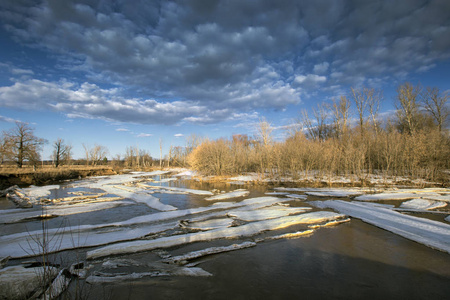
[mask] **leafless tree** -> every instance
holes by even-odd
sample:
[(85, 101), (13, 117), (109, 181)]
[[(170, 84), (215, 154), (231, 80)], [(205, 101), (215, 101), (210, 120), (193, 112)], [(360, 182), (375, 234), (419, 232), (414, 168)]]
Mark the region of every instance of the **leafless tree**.
[(414, 86), (407, 82), (397, 88), (397, 97), (395, 105), (397, 110), (397, 114), (398, 124), (401, 131), (409, 134), (414, 135), (418, 128), (420, 116), (419, 111), (419, 96), (421, 92), (420, 86)]
[(108, 149), (104, 146), (95, 144), (96, 145), (92, 148), (85, 144), (83, 144), (83, 147), (85, 151), (86, 159), (86, 164), (97, 165), (100, 161), (105, 159), (108, 153)]
[(16, 126), (10, 130), (4, 133), (4, 142), (5, 154), (9, 159), (14, 160), (19, 168), (22, 168), (24, 161), (32, 161), (35, 165), (40, 158), (39, 152), (41, 147), (46, 141), (45, 139), (39, 138), (34, 135), (34, 129), (28, 126), (28, 124), (20, 122), (16, 122)]
[(54, 142), (53, 147), (53, 161), (56, 168), (61, 165), (70, 161), (72, 153), (71, 154), (72, 147), (71, 145), (65, 144), (64, 140), (60, 138), (59, 138)]
[(441, 132), (450, 114), (450, 110), (447, 105), (448, 99), (448, 93), (441, 93), (437, 87), (428, 87), (422, 98), (423, 107), (429, 112), (437, 123), (439, 132)]
[(346, 134), (348, 130), (348, 124), (350, 108), (350, 101), (345, 96), (341, 96), (339, 102), (333, 100), (332, 109), (333, 114), (334, 118), (334, 126), (336, 133), (336, 137), (340, 138)]

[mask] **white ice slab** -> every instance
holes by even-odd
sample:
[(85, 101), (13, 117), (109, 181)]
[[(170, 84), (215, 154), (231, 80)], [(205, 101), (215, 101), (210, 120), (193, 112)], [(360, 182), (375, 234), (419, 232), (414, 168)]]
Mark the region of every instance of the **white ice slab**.
[(0, 211), (0, 223), (6, 223), (4, 224), (20, 222), (30, 219), (33, 219), (45, 216), (51, 216), (53, 217), (70, 215), (91, 212), (108, 209), (120, 206), (129, 205), (133, 203), (125, 201), (114, 201), (112, 202), (88, 203), (89, 204), (79, 205), (81, 204), (69, 205), (47, 206), (42, 210), (25, 211), (15, 210), (15, 212), (11, 212), (5, 213), (2, 211)]
[(267, 230), (275, 230), (299, 224), (308, 224), (341, 218), (343, 215), (325, 211), (306, 213), (301, 215), (284, 217), (270, 220), (255, 222), (240, 226), (227, 228), (222, 228), (214, 230), (159, 238), (151, 240), (143, 240), (114, 244), (87, 252), (87, 259), (93, 259), (113, 255), (139, 252), (152, 250), (158, 248), (165, 248), (201, 241), (206, 241), (224, 238), (235, 238), (243, 236), (251, 236)]
[(285, 197), (294, 198), (300, 200), (305, 200), (307, 199), (307, 195), (292, 194), (288, 194), (284, 196), (287, 196)]
[(305, 192), (305, 194), (318, 197), (336, 197), (341, 198), (350, 197), (363, 194), (362, 193), (362, 192), (357, 191), (353, 191), (349, 190), (348, 191), (344, 190), (334, 190), (329, 191), (325, 191), (309, 192)]
[(60, 187), (60, 185), (49, 185), (45, 186), (39, 186), (41, 187), (35, 186), (31, 186), (27, 188), (24, 188), (23, 190), (26, 194), (29, 197), (34, 199), (32, 200), (35, 200), (42, 197), (45, 197), (51, 194), (51, 190), (59, 189)]
[(433, 248), (450, 253), (450, 225), (440, 222), (413, 216), (402, 214), (385, 208), (372, 206), (365, 203), (352, 202), (348, 202), (337, 200), (322, 201), (311, 202), (311, 204), (321, 208), (331, 208), (348, 215), (352, 217), (358, 218), (368, 223), (392, 232), (409, 239)]
[(230, 192), (213, 196), (205, 198), (205, 200), (212, 201), (223, 200), (235, 198), (239, 197), (243, 197), (249, 195), (250, 192), (246, 190), (242, 189), (241, 189)]
[(232, 226), (233, 222), (233, 219), (227, 218), (221, 218), (217, 219), (213, 219), (204, 221), (197, 222), (193, 222), (181, 223), (183, 228), (187, 228), (193, 230), (210, 230), (219, 228), (223, 228)]
[(164, 204), (160, 202), (159, 198), (155, 197), (144, 190), (134, 187), (125, 186), (117, 185), (112, 186), (104, 186), (101, 188), (109, 193), (114, 194), (121, 197), (130, 199), (139, 203), (143, 203), (152, 208), (162, 211), (167, 211), (176, 210), (177, 208), (171, 205)]
[(445, 202), (429, 200), (421, 199), (414, 199), (402, 203), (400, 206), (402, 208), (412, 209), (425, 210), (429, 210), (433, 209), (440, 208), (447, 206), (447, 203)]
[(94, 284), (104, 283), (121, 282), (131, 280), (136, 280), (141, 278), (150, 277), (175, 276), (184, 276), (203, 277), (207, 277), (212, 276), (212, 274), (200, 268), (196, 267), (186, 268), (188, 267), (180, 267), (182, 268), (175, 269), (171, 271), (157, 271), (136, 273), (126, 274), (121, 273), (117, 274), (111, 273), (103, 273), (89, 276), (86, 280), (87, 283)]
[(446, 217), (445, 220), (445, 221), (450, 222), (450, 215)]
[(436, 193), (430, 192), (411, 191), (407, 191), (401, 190), (403, 191), (390, 192), (386, 192), (375, 194), (364, 195), (354, 198), (354, 200), (361, 201), (371, 201), (392, 200), (408, 200), (421, 198), (434, 197), (439, 197), (440, 195)]
[(228, 215), (235, 218), (245, 221), (256, 221), (272, 219), (291, 215), (303, 213), (307, 211), (313, 209), (309, 207), (296, 207), (273, 206), (254, 210), (242, 210), (240, 211), (236, 210), (233, 212), (229, 212)]
[[(256, 198), (250, 198), (237, 203), (219, 203), (210, 206), (191, 209), (162, 212), (136, 217), (125, 221), (102, 224), (90, 225), (84, 225), (60, 228), (52, 228), (47, 231), (48, 236), (52, 238), (52, 243), (47, 250), (49, 252), (55, 252), (70, 249), (84, 247), (103, 245), (115, 242), (137, 239), (149, 234), (155, 234), (177, 227), (177, 222), (173, 219), (184, 217), (188, 217), (202, 213), (210, 213), (207, 217), (212, 218), (226, 215), (224, 209), (246, 207), (250, 209), (255, 209), (285, 201), (289, 201), (289, 198), (281, 199), (274, 197), (258, 197)], [(36, 243), (32, 242), (32, 237), (35, 239), (43, 239), (43, 234), (41, 230), (19, 233), (6, 236), (0, 236), (0, 257), (10, 256), (14, 258), (34, 256), (40, 254), (41, 250)], [(141, 227), (135, 228), (136, 225)]]
[(239, 244), (234, 244), (229, 246), (217, 247), (212, 247), (200, 250), (187, 253), (186, 254), (172, 257), (162, 260), (163, 262), (175, 264), (179, 264), (184, 265), (187, 261), (214, 254), (227, 252), (253, 247), (257, 245), (255, 242), (246, 242)]
[(185, 193), (193, 194), (198, 195), (213, 195), (213, 193), (209, 191), (192, 189), (182, 188), (177, 187), (159, 186), (149, 185), (149, 188), (158, 190), (160, 192), (164, 193), (164, 191), (180, 192)]

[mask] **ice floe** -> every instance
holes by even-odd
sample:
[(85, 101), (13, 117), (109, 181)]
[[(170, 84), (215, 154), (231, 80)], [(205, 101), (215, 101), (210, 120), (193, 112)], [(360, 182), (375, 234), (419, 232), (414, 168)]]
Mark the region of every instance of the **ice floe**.
[(408, 200), (421, 198), (425, 199), (441, 201), (450, 201), (450, 190), (442, 188), (429, 188), (425, 189), (400, 189), (389, 191), (385, 191), (380, 193), (363, 195), (354, 198), (354, 200), (361, 201), (369, 201), (392, 200)]
[(368, 223), (392, 232), (409, 239), (436, 249), (450, 253), (450, 225), (440, 222), (422, 218), (402, 214), (393, 210), (358, 202), (347, 202), (339, 200), (330, 200), (326, 201), (315, 201), (310, 203), (321, 208), (331, 208), (355, 218), (358, 218)]
[(433, 209), (440, 208), (447, 206), (447, 203), (445, 202), (429, 200), (421, 199), (414, 199), (401, 203), (400, 208), (414, 209), (423, 210), (429, 210)]
[(255, 242), (246, 242), (239, 244), (235, 244), (228, 246), (216, 247), (212, 247), (196, 251), (190, 252), (186, 254), (178, 256), (170, 257), (162, 260), (162, 262), (174, 264), (185, 265), (187, 261), (210, 255), (227, 252), (253, 247), (257, 245)]
[(250, 192), (246, 190), (242, 189), (239, 189), (234, 191), (217, 195), (205, 198), (205, 200), (211, 201), (224, 200), (234, 198), (243, 197), (249, 195)]
[(343, 215), (325, 211), (320, 211), (293, 216), (283, 217), (275, 219), (254, 222), (236, 227), (224, 228), (181, 235), (158, 238), (151, 240), (140, 240), (110, 245), (87, 252), (87, 259), (93, 259), (113, 255), (139, 252), (152, 250), (158, 248), (165, 248), (201, 241), (206, 241), (224, 238), (234, 238), (242, 236), (251, 236), (267, 230), (275, 230), (299, 224), (308, 224), (330, 220), (338, 219), (343, 217)]
[(39, 198), (48, 196), (51, 194), (51, 190), (55, 190), (60, 188), (60, 185), (48, 185), (44, 186), (39, 186), (41, 187), (36, 186), (32, 186), (23, 189), (27, 196), (34, 199), (35, 200)]
[(131, 203), (127, 201), (116, 201), (112, 202), (91, 203), (88, 205), (81, 205), (77, 204), (69, 205), (47, 206), (43, 207), (42, 210), (35, 210), (31, 211), (27, 210), (23, 211), (17, 210), (13, 212), (10, 210), (5, 211), (0, 211), (0, 223), (13, 223), (20, 222), (28, 220), (45, 218), (78, 214), (103, 210), (126, 205), (130, 205)]
[(217, 219), (212, 219), (204, 221), (194, 222), (184, 221), (180, 221), (180, 227), (185, 228), (193, 230), (210, 230), (219, 228), (228, 227), (232, 226), (234, 220), (229, 218), (221, 218)]
[(287, 196), (285, 197), (294, 198), (300, 200), (305, 200), (307, 199), (307, 195), (292, 194), (288, 194), (284, 196)]
[(305, 194), (318, 197), (335, 197), (340, 198), (351, 197), (362, 194), (363, 193), (359, 191), (343, 190), (331, 190), (329, 191), (306, 191)]
[[(125, 221), (92, 225), (84, 225), (68, 227), (47, 229), (46, 234), (51, 237), (51, 243), (47, 248), (47, 252), (56, 252), (69, 249), (102, 245), (141, 238), (149, 234), (157, 234), (170, 229), (176, 228), (178, 224), (175, 220), (178, 218), (184, 218), (204, 213), (208, 213), (206, 217), (213, 218), (227, 215), (224, 210), (232, 208), (236, 209), (244, 207), (248, 209), (255, 209), (276, 204), (285, 201), (291, 201), (287, 198), (280, 199), (275, 197), (257, 197), (246, 199), (237, 203), (219, 203), (206, 207), (155, 213), (132, 218)], [(33, 239), (43, 239), (43, 234), (42, 229), (30, 232), (25, 232), (4, 236), (0, 236), (0, 256), (10, 256), (14, 258), (34, 256), (41, 254), (42, 249), (35, 243), (29, 242)], [(74, 244), (74, 240), (80, 241)]]
[(150, 188), (158, 190), (158, 192), (164, 193), (165, 191), (174, 192), (178, 192), (191, 194), (200, 195), (213, 195), (213, 193), (209, 191), (192, 189), (175, 187), (163, 186), (159, 186), (149, 185)]
[(147, 277), (177, 276), (186, 276), (203, 277), (207, 277), (212, 276), (212, 274), (198, 267), (181, 267), (171, 270), (160, 270), (148, 272), (134, 273), (129, 274), (127, 273), (105, 273), (97, 272), (87, 278), (85, 282), (92, 284), (120, 282), (139, 279)]
[(287, 207), (279, 206), (277, 207), (273, 206), (254, 210), (237, 210), (228, 213), (228, 216), (236, 218), (245, 221), (257, 221), (277, 218), (285, 216), (303, 213), (307, 211), (313, 209), (309, 207)]

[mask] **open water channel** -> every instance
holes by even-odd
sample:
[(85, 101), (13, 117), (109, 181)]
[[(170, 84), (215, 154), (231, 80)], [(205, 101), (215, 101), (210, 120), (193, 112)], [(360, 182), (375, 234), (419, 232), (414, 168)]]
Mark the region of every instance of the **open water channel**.
[[(70, 297), (80, 293), (89, 299), (447, 299), (450, 294), (450, 254), (428, 247), (352, 217), (350, 221), (335, 226), (316, 229), (312, 234), (295, 238), (265, 239), (274, 236), (308, 229), (308, 224), (299, 224), (280, 229), (261, 232), (256, 235), (208, 240), (192, 243), (188, 242), (166, 248), (87, 259), (85, 253), (105, 246), (100, 246), (65, 250), (52, 254), (52, 259), (65, 263), (85, 260), (86, 266), (91, 265), (88, 274), (111, 272), (117, 274), (142, 274), (154, 269), (154, 263), (167, 256), (175, 256), (212, 247), (259, 241), (254, 247), (205, 256), (191, 261), (195, 266), (207, 272), (210, 276), (144, 276), (140, 278), (88, 283), (83, 279), (78, 281), (78, 287), (73, 281), (66, 296)], [(144, 203), (131, 202), (127, 204), (106, 209), (57, 217), (46, 221), (47, 228), (62, 228), (69, 226), (93, 225), (124, 221), (141, 216), (160, 212)], [(167, 182), (159, 181), (170, 176), (153, 176), (149, 186), (166, 186), (205, 191), (218, 190), (227, 192), (244, 188), (250, 193), (244, 197), (222, 200), (217, 202), (238, 202), (248, 198), (267, 197), (266, 193), (274, 192), (273, 186), (212, 184), (180, 179)], [(159, 199), (160, 203), (173, 206), (178, 210), (192, 209), (210, 206), (213, 202), (205, 200), (206, 195), (168, 193), (156, 190), (151, 195)], [(89, 183), (97, 180), (92, 178), (76, 182), (68, 182), (53, 190), (47, 199), (73, 196), (72, 192), (104, 192), (99, 187), (89, 188)], [(0, 237), (42, 229), (43, 223), (37, 219), (0, 225)], [(311, 211), (334, 211), (331, 209), (320, 209), (311, 205), (309, 201), (334, 199), (321, 197), (307, 196), (306, 200), (292, 200), (284, 203), (292, 207), (310, 207)], [(414, 217), (434, 219), (445, 224), (444, 215), (424, 213), (413, 213)], [(144, 237), (151, 239), (184, 233), (177, 228)], [(13, 209), (14, 205), (4, 198), (0, 198), (0, 210)], [(25, 257), (9, 260), (9, 265), (19, 264), (34, 257)], [(84, 240), (72, 232), (74, 243), (83, 247)], [(400, 201), (378, 201), (378, 203), (399, 205)], [(104, 267), (112, 261), (117, 264), (111, 269)], [(142, 225), (137, 224), (130, 226), (130, 231)], [(286, 195), (270, 195), (282, 198)], [(340, 198), (350, 202), (350, 198)]]

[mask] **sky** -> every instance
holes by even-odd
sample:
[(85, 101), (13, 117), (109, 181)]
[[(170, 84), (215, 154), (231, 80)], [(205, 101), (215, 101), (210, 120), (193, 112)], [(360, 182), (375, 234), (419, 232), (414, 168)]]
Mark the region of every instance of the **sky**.
[(16, 121), (29, 123), (35, 130), (35, 135), (48, 140), (43, 151), (44, 159), (49, 159), (53, 142), (59, 137), (72, 145), (75, 159), (83, 157), (83, 143), (88, 146), (102, 145), (108, 148), (110, 158), (124, 153), (127, 146), (137, 146), (158, 159), (160, 140), (165, 154), (171, 146), (184, 146), (188, 137), (193, 134), (214, 139), (239, 134), (254, 135), (256, 126), (263, 118), (272, 124), (275, 138), (286, 136), (286, 129), (298, 120), (302, 110), (310, 111), (320, 103), (329, 102), (343, 95), (349, 96), (351, 87), (358, 88), (367, 87), (382, 90), (384, 97), (380, 113), (388, 114), (392, 112), (397, 87), (405, 82), (449, 90), (450, 66), (450, 1), (392, 0), (383, 1), (343, 0), (287, 1), (231, 0), (227, 1), (203, 0), (170, 1), (108, 0), (62, 1), (2, 0), (0, 4), (0, 132), (14, 127)]

